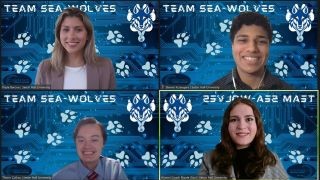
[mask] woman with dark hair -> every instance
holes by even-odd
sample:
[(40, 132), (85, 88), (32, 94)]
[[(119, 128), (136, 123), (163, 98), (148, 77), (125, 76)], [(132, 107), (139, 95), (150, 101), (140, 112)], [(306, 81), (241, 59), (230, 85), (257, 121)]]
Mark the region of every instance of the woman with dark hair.
[(231, 102), (224, 113), (223, 122), (221, 129), (221, 142), (216, 145), (216, 149), (205, 155), (201, 166), (200, 175), (203, 176), (212, 176), (216, 178), (245, 179), (288, 179), (288, 176), (276, 154), (272, 153), (265, 144), (263, 125), (260, 112), (254, 103), (248, 99), (242, 98), (237, 98)]
[(96, 54), (95, 47), (94, 32), (93, 27), (88, 16), (78, 8), (66, 8), (59, 16), (56, 22), (55, 29), (55, 43), (51, 58), (43, 61), (40, 63), (36, 77), (36, 85), (46, 85), (53, 89), (87, 89), (91, 90), (104, 89), (114, 89), (116, 85), (113, 66), (110, 60), (105, 58), (99, 57)]

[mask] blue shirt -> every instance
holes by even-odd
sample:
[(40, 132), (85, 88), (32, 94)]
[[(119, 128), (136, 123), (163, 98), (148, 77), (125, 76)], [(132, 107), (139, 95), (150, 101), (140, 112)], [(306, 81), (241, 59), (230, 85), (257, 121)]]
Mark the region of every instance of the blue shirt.
[[(105, 157), (100, 157), (98, 164), (95, 170), (95, 171), (98, 175), (97, 180), (126, 180), (128, 179), (123, 170), (120, 163), (117, 161), (113, 159)], [(80, 160), (78, 161), (73, 163), (65, 167), (54, 174), (52, 179), (55, 180), (87, 180), (87, 175), (89, 174), (90, 170), (85, 167)]]

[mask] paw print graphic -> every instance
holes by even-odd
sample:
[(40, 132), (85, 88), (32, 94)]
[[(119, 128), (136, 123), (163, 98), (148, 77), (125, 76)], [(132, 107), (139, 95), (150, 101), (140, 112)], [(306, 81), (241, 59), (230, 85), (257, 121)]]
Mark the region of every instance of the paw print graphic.
[(126, 167), (129, 165), (129, 156), (124, 152), (126, 151), (121, 151), (120, 153), (116, 153), (117, 160), (120, 162), (121, 166), (125, 168)]
[(185, 33), (178, 33), (176, 37), (176, 39), (174, 39), (174, 43), (180, 48), (183, 46), (187, 45), (190, 37), (187, 32), (183, 32)]
[(305, 156), (302, 154), (301, 153), (299, 150), (295, 150), (291, 151), (288, 152), (290, 152), (289, 157), (292, 163), (295, 163), (302, 164), (302, 162)]
[(272, 34), (273, 33), (272, 43), (275, 44), (281, 42), (283, 37), (281, 35), (278, 31), (274, 30), (273, 30)]
[(48, 134), (47, 137), (48, 138), (47, 141), (48, 144), (53, 144), (51, 145), (56, 146), (62, 143), (62, 141), (63, 143), (62, 138), (64, 138), (57, 133), (55, 132), (51, 134)]
[(265, 134), (265, 144), (271, 144), (272, 143), (271, 134)]
[(186, 72), (190, 65), (191, 64), (187, 64), (188, 62), (189, 61), (182, 60), (178, 60), (176, 64), (173, 65), (174, 70), (175, 68), (175, 73), (177, 73), (177, 74)]
[(275, 73), (281, 76), (281, 77), (286, 76), (287, 76), (288, 71), (288, 67), (285, 63), (284, 65), (284, 61), (282, 60), (277, 63), (275, 61), (274, 65), (276, 69), (275, 72)]
[(116, 73), (121, 76), (125, 78), (126, 76), (129, 77), (129, 69), (130, 71), (129, 65), (126, 64), (125, 61), (121, 61), (120, 63), (116, 63)]
[(28, 35), (28, 32), (24, 33), (22, 33), (18, 34), (17, 39), (15, 41), (16, 44), (21, 48), (26, 45), (28, 45), (30, 41), (31, 35)]
[(190, 156), (189, 161), (190, 159), (190, 167), (196, 168), (197, 167), (200, 165), (201, 165), (203, 156), (203, 153), (199, 153), (198, 151), (194, 151), (194, 153)]
[(143, 71), (144, 69), (144, 74), (147, 76), (154, 77), (155, 74), (156, 76), (157, 72), (156, 67), (153, 63), (152, 65), (148, 60), (145, 65), (142, 66)]
[(53, 53), (52, 52), (54, 48), (55, 43), (51, 44), (47, 44), (47, 54)]
[(207, 134), (211, 129), (212, 131), (211, 122), (209, 121), (205, 121), (207, 122), (203, 121), (200, 121), (195, 128), (198, 129), (195, 131), (201, 134)]
[(222, 32), (230, 32), (231, 27), (232, 23), (233, 22), (227, 19), (223, 20), (225, 21), (219, 23), (221, 33)]
[(156, 160), (156, 156), (153, 154), (149, 154), (151, 153), (147, 151), (145, 154), (145, 155), (142, 156), (141, 159), (144, 160), (144, 164), (147, 166), (152, 167), (156, 167), (157, 165)]
[(209, 53), (214, 56), (221, 53), (222, 51), (219, 49), (223, 48), (218, 44), (214, 42), (210, 43), (212, 44), (208, 43), (206, 45), (206, 53), (209, 54)]
[(122, 132), (123, 132), (123, 128), (124, 128), (119, 121), (108, 121), (107, 131), (108, 130), (109, 132), (110, 130), (112, 134), (118, 134)]
[(15, 132), (19, 137), (20, 138), (24, 138), (22, 137), (28, 135), (30, 131), (31, 125), (27, 124), (29, 123), (28, 122), (24, 123), (18, 124), (18, 129), (15, 130)]
[(306, 76), (313, 77), (313, 74), (316, 75), (315, 66), (315, 65), (311, 64), (307, 61), (304, 61), (306, 62), (302, 65), (300, 67), (303, 72), (304, 75)]
[(165, 168), (171, 166), (173, 166), (175, 163), (175, 159), (176, 161), (177, 157), (173, 152), (169, 152), (169, 154), (164, 155), (162, 163), (162, 166), (163, 164)]
[(75, 120), (77, 116), (75, 115), (76, 113), (75, 111), (69, 110), (65, 110), (64, 112), (60, 113), (61, 118), (62, 122), (66, 122), (70, 123), (74, 120)]
[(19, 63), (15, 65), (14, 64), (14, 68), (15, 68), (17, 73), (19, 74), (22, 73), (26, 73), (31, 66), (29, 63), (28, 65), (29, 61), (25, 60), (21, 60), (17, 62)]
[(17, 164), (26, 163), (27, 163), (31, 156), (30, 151), (21, 150), (17, 153), (19, 154), (14, 155), (14, 157), (16, 160)]
[(109, 30), (108, 33), (107, 40), (111, 40), (111, 43), (116, 44), (122, 42), (123, 42), (123, 38), (124, 38), (121, 33), (117, 30), (113, 31)]
[(297, 137), (295, 138), (299, 138), (304, 132), (305, 131), (301, 129), (301, 125), (297, 123), (291, 123), (291, 125), (288, 125), (289, 131), (289, 132), (291, 135)]

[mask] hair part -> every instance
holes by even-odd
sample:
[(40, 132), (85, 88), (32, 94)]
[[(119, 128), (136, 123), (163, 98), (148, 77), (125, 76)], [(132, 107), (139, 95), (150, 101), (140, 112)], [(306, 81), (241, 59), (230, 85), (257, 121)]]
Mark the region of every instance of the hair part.
[(270, 23), (267, 17), (263, 15), (256, 12), (243, 12), (241, 13), (233, 19), (232, 24), (230, 31), (230, 38), (232, 43), (233, 43), (236, 33), (240, 30), (243, 25), (256, 25), (261, 27), (266, 31), (270, 44), (272, 41), (272, 28)]
[(105, 144), (107, 140), (107, 136), (106, 131), (103, 125), (97, 120), (93, 117), (86, 117), (82, 119), (81, 119), (77, 125), (74, 131), (73, 135), (74, 141), (75, 141), (79, 131), (81, 127), (83, 127), (85, 125), (98, 125), (100, 129), (102, 136), (103, 140), (103, 144)]
[(212, 153), (211, 157), (212, 167), (216, 167), (218, 172), (222, 173), (220, 174), (230, 175), (231, 168), (233, 160), (236, 155), (236, 145), (232, 140), (228, 129), (230, 120), (230, 113), (235, 106), (239, 104), (244, 104), (249, 106), (252, 108), (256, 123), (257, 127), (257, 131), (255, 137), (251, 143), (250, 146), (254, 151), (249, 158), (251, 159), (246, 168), (246, 173), (252, 177), (257, 178), (262, 176), (266, 167), (270, 165), (274, 166), (276, 163), (276, 159), (274, 155), (267, 148), (265, 144), (264, 135), (263, 125), (261, 115), (259, 110), (255, 104), (251, 100), (244, 98), (240, 97), (235, 99), (229, 104), (224, 113), (223, 119), (223, 123), (221, 127), (221, 143), (217, 144), (216, 148)]
[(84, 25), (85, 28), (87, 32), (87, 38), (88, 38), (84, 48), (83, 57), (86, 64), (90, 64), (95, 62), (96, 57), (95, 46), (95, 42), (93, 33), (94, 31), (92, 23), (90, 21), (89, 17), (84, 12), (77, 8), (68, 8), (62, 11), (62, 12), (58, 17), (55, 24), (55, 43), (51, 59), (51, 64), (55, 70), (61, 73), (64, 71), (64, 64), (65, 66), (64, 58), (67, 53), (67, 52), (62, 45), (61, 41), (60, 40), (60, 36), (61, 26), (66, 17), (76, 17), (80, 19)]

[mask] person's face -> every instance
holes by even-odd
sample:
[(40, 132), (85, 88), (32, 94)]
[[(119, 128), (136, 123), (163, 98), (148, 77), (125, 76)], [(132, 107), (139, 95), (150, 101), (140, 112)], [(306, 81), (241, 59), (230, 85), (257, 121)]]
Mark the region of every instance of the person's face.
[(86, 43), (87, 39), (87, 31), (82, 21), (77, 17), (66, 17), (63, 21), (61, 25), (60, 32), (60, 41), (62, 45), (69, 54), (73, 54), (82, 53)]
[(237, 149), (242, 149), (248, 147), (255, 137), (257, 131), (257, 127), (255, 117), (252, 108), (246, 104), (240, 103), (235, 106), (230, 112), (230, 116), (228, 129), (230, 136), (232, 140), (235, 144)]
[(77, 152), (84, 165), (89, 167), (98, 163), (99, 157), (100, 157), (103, 146), (104, 146), (102, 133), (101, 130), (97, 124), (88, 124), (80, 127), (80, 128), (77, 135), (76, 136), (76, 144)]
[(264, 65), (266, 64), (269, 53), (269, 41), (267, 33), (261, 26), (253, 25), (243, 25), (235, 35), (232, 45), (232, 50), (234, 59), (237, 66), (238, 72), (244, 74), (254, 74), (252, 75), (258, 74), (264, 71)]

